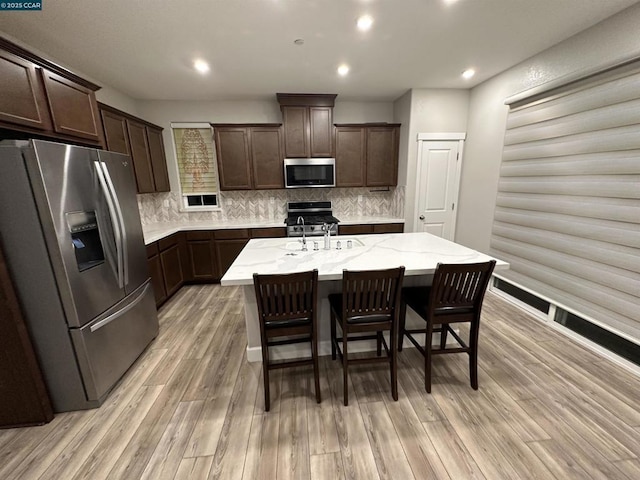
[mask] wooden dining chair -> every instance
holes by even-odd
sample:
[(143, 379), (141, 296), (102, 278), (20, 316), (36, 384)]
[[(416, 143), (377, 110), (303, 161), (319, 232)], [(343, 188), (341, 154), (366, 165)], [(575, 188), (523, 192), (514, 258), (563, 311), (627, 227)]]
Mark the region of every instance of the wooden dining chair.
[[(321, 398), (319, 380), (318, 351), (317, 342), (318, 335), (317, 320), (317, 297), (318, 271), (315, 269), (311, 271), (290, 274), (268, 275), (253, 274), (260, 327), (263, 364), (265, 411), (270, 411), (269, 371), (274, 369), (307, 365), (313, 365), (315, 385), (316, 401), (320, 404)], [(309, 358), (272, 362), (269, 353), (269, 346), (292, 344), (310, 341), (311, 354)]]
[[(430, 287), (403, 287), (400, 317), (400, 334), (398, 350), (401, 351), (405, 335), (425, 357), (425, 390), (431, 393), (431, 364), (432, 356), (438, 354), (465, 353), (469, 355), (470, 382), (473, 389), (478, 390), (477, 362), (480, 315), (485, 292), (496, 263), (493, 259), (487, 263), (465, 264), (438, 264)], [(426, 328), (408, 330), (405, 326), (407, 305), (413, 309), (426, 323)], [(450, 327), (455, 323), (470, 323), (468, 344)], [(448, 332), (458, 341), (459, 347), (446, 347)], [(441, 332), (439, 348), (434, 349), (432, 345), (433, 332)], [(425, 346), (421, 346), (412, 334), (425, 333)]]
[[(344, 405), (348, 406), (348, 365), (376, 362), (389, 362), (393, 400), (398, 400), (397, 379), (397, 355), (400, 296), (405, 268), (399, 267), (393, 269), (366, 271), (343, 271), (342, 293), (328, 295), (331, 312), (331, 335), (332, 357), (335, 361), (337, 352), (342, 360), (343, 371)], [(348, 341), (377, 340), (377, 355), (372, 357), (350, 359), (348, 353)], [(387, 344), (383, 334), (387, 330), (390, 334), (391, 349)], [(341, 328), (343, 337), (337, 337), (337, 323)], [(381, 356), (382, 345), (385, 349), (386, 356)]]

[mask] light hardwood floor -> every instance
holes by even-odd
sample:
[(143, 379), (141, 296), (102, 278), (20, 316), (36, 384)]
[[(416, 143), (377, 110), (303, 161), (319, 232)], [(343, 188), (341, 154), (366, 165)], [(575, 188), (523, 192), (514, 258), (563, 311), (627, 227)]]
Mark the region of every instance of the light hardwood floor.
[(486, 297), (481, 327), (478, 392), (469, 388), (466, 356), (435, 357), (432, 395), (424, 391), (422, 357), (409, 347), (400, 354), (398, 402), (391, 400), (387, 366), (357, 366), (350, 371), (350, 406), (342, 406), (341, 366), (327, 357), (321, 359), (322, 404), (315, 404), (311, 368), (276, 370), (272, 376), (272, 409), (264, 414), (261, 364), (247, 363), (241, 289), (208, 285), (184, 287), (160, 312), (161, 333), (99, 409), (57, 415), (50, 424), (32, 428), (0, 430), (0, 478), (5, 479), (271, 479), (500, 479), (504, 478), (561, 479), (640, 479), (640, 379), (553, 331), (489, 292)]

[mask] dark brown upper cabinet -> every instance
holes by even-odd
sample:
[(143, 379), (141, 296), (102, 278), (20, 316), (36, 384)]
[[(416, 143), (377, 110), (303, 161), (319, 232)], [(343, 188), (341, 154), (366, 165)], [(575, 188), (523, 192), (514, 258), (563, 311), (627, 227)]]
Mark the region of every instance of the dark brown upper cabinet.
[(283, 115), (284, 135), (284, 148), (285, 158), (332, 157), (334, 153), (333, 140), (333, 111), (336, 95), (332, 94), (288, 94), (278, 93), (277, 98)]
[(357, 187), (365, 185), (366, 165), (366, 129), (362, 127), (345, 127), (337, 126), (335, 131), (336, 153), (336, 186), (341, 187)]
[(43, 69), (44, 84), (51, 114), (53, 127), (56, 133), (98, 141), (101, 139), (100, 132), (102, 127), (100, 123), (98, 110), (94, 92), (87, 88), (52, 72)]
[(103, 144), (102, 127), (95, 97), (95, 93), (100, 87), (79, 77), (71, 72), (16, 45), (6, 39), (0, 38), (0, 124), (0, 128), (47, 137), (58, 140), (97, 146)]
[(215, 139), (220, 185), (221, 190), (282, 189), (284, 185), (282, 127), (277, 124), (213, 124)]
[(0, 83), (3, 87), (0, 96), (0, 122), (29, 127), (42, 130), (51, 130), (50, 118), (42, 83), (39, 77), (38, 70), (34, 64), (13, 54), (0, 50)]
[(162, 128), (104, 104), (98, 103), (104, 131), (105, 147), (110, 151), (126, 154), (131, 156), (133, 163), (138, 193), (149, 193), (170, 191), (166, 159), (162, 136)]
[(353, 187), (364, 186), (369, 187), (397, 185), (398, 158), (399, 146), (399, 124), (340, 124), (335, 127), (336, 147), (336, 186), (343, 187)]

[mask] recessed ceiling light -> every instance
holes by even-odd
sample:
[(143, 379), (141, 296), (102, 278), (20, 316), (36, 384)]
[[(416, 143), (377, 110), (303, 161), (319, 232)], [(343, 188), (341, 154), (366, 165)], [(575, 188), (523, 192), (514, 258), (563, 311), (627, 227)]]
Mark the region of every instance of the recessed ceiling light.
[(357, 25), (358, 29), (362, 31), (366, 31), (370, 29), (373, 23), (373, 19), (371, 16), (367, 15), (362, 15), (364, 16), (359, 17), (357, 21)]
[(462, 73), (462, 77), (465, 79), (469, 79), (472, 78), (475, 74), (475, 70), (471, 68), (466, 70)]
[(210, 68), (207, 62), (203, 60), (199, 59), (194, 61), (194, 68), (199, 72), (203, 74), (209, 72)]
[(338, 67), (337, 72), (340, 76), (346, 76), (349, 72), (350, 69), (348, 65), (344, 64)]

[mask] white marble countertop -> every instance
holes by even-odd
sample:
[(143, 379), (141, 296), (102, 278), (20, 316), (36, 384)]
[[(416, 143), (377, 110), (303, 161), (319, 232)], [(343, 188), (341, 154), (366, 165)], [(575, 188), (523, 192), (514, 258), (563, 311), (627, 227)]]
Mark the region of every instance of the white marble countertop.
[[(381, 234), (332, 237), (332, 250), (323, 250), (323, 237), (308, 238), (308, 252), (301, 251), (300, 239), (295, 238), (251, 239), (221, 280), (222, 286), (235, 285), (249, 285), (253, 283), (252, 273), (271, 274), (290, 273), (318, 268), (320, 280), (341, 280), (343, 269), (362, 270), (393, 268), (401, 265), (405, 266), (405, 275), (424, 275), (433, 273), (438, 263), (466, 263), (485, 262), (494, 258), (455, 243), (427, 233), (404, 233), (402, 234)], [(498, 262), (495, 269), (500, 270), (509, 268), (509, 264), (496, 258)], [(337, 240), (341, 240), (342, 250), (336, 250), (334, 244)], [(319, 251), (313, 251), (313, 241), (318, 241)], [(350, 250), (345, 244), (351, 239), (353, 246)]]
[[(240, 220), (233, 220), (198, 222), (165, 222), (143, 225), (143, 232), (145, 244), (147, 245), (179, 231), (198, 230), (232, 229), (239, 228), (254, 228), (285, 227), (284, 220), (270, 220), (242, 219)], [(369, 216), (362, 216), (360, 217), (352, 217), (340, 219), (340, 224), (345, 225), (375, 223), (403, 223), (406, 221), (402, 218), (379, 217)]]

